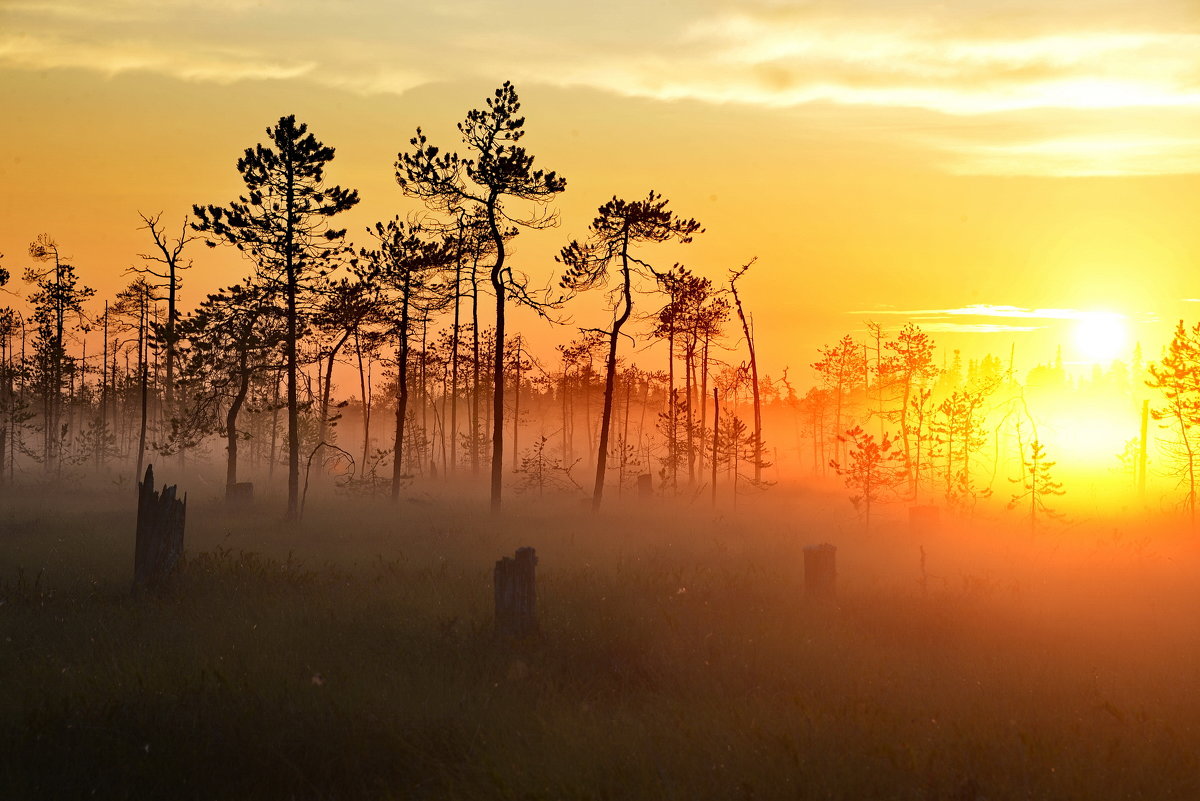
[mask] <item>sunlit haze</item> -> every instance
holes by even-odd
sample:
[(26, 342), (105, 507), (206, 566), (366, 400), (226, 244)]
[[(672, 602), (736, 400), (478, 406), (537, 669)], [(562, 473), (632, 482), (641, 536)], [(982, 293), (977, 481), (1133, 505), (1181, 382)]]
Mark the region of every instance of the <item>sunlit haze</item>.
[(508, 0), (0, 0), (0, 799), (559, 799), (1045, 801), (1200, 798), (1200, 188), (1200, 0)]

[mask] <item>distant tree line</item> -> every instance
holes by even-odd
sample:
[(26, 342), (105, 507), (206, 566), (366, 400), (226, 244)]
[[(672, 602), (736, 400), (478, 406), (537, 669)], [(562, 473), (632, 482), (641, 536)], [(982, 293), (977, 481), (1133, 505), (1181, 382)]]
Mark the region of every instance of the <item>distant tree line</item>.
[[(458, 124), (462, 150), (443, 150), (418, 129), (392, 165), (397, 185), (424, 211), (382, 219), (355, 237), (338, 222), (360, 199), (327, 175), (336, 153), (293, 116), (282, 117), (235, 162), (245, 190), (226, 204), (199, 204), (170, 231), (159, 214), (139, 216), (147, 241), (125, 287), (101, 305), (53, 236), (41, 235), (29, 246), (24, 303), (0, 310), (0, 479), (85, 468), (134, 476), (152, 453), (173, 458), (182, 466), (220, 454), (228, 487), (250, 470), (286, 478), (288, 517), (298, 516), (311, 481), (396, 498), (413, 478), (486, 479), (493, 509), (500, 509), (506, 483), (522, 491), (585, 487), (596, 510), (608, 491), (623, 492), (648, 473), (659, 492), (698, 495), (719, 485), (733, 497), (771, 485), (782, 438), (769, 445), (763, 429), (794, 430), (783, 457), (818, 479), (843, 481), (866, 519), (876, 504), (892, 500), (944, 503), (967, 513), (1005, 477), (1019, 483), (1013, 502), (1032, 499), (1033, 521), (1057, 486), (1027, 400), (1062, 364), (1038, 368), (1019, 384), (1012, 364), (990, 356), (968, 365), (938, 357), (934, 341), (914, 323), (889, 332), (876, 324), (816, 350), (815, 385), (798, 394), (786, 370), (778, 380), (759, 370), (753, 315), (738, 289), (755, 276), (753, 259), (716, 280), (680, 263), (655, 264), (651, 245), (685, 245), (705, 232), (699, 220), (677, 214), (659, 193), (603, 201), (587, 229), (560, 248), (555, 289), (540, 289), (512, 263), (512, 243), (523, 231), (559, 224), (552, 202), (567, 188), (561, 174), (537, 168), (521, 141), (526, 129), (516, 89), (507, 82)], [(1153, 413), (1171, 434), (1193, 515), (1195, 432), (1200, 423), (1200, 334), (1181, 325), (1169, 355), (1142, 378), (1140, 362), (1127, 370), (1128, 386), (1147, 380), (1167, 398)], [(577, 294), (606, 292), (606, 312), (539, 357), (511, 326), (511, 308), (524, 306), (554, 324)], [(184, 284), (199, 242), (242, 252), (251, 268), (241, 280), (190, 302)], [(633, 359), (649, 342), (663, 342), (665, 358), (652, 365)]]

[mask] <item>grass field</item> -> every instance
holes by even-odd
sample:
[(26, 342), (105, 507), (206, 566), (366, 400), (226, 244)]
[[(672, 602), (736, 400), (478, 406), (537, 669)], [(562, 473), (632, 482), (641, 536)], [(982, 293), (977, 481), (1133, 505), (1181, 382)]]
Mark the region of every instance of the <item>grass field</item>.
[[(1186, 534), (1105, 523), (1039, 534), (947, 520), (939, 532), (916, 537), (895, 521), (862, 533), (844, 514), (845, 501), (778, 489), (754, 511), (716, 514), (697, 506), (629, 505), (592, 517), (575, 501), (520, 499), (494, 520), (481, 500), (434, 497), (398, 505), (332, 499), (316, 504), (298, 531), (279, 522), (277, 502), (245, 517), (231, 517), (214, 501), (194, 498), (189, 509), (187, 569), (162, 597), (131, 598), (134, 498), (84, 492), (68, 504), (30, 491), (0, 501), (0, 798), (345, 799), (988, 799), (1200, 799), (1200, 555)], [(491, 638), (491, 565), (523, 544), (538, 548), (541, 640), (501, 645)], [(839, 596), (836, 606), (804, 602), (802, 547), (822, 540), (838, 544)], [(926, 590), (922, 592), (920, 548), (927, 554)]]

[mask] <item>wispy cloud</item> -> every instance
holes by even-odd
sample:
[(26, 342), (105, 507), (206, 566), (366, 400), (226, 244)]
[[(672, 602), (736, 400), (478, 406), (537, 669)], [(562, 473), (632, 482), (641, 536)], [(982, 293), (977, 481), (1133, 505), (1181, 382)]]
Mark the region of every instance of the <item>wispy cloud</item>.
[(943, 317), (970, 316), (975, 317), (1021, 319), (1066, 320), (1090, 319), (1099, 316), (1125, 317), (1114, 312), (1055, 308), (1031, 308), (1008, 305), (986, 304), (973, 304), (961, 307), (938, 309), (913, 309), (903, 310), (892, 307), (885, 307), (869, 310), (854, 310), (847, 313), (858, 315), (877, 315), (902, 316), (914, 319), (937, 319)]
[(90, 69), (106, 74), (143, 70), (198, 81), (303, 80), (361, 93), (403, 93), (428, 81), (512, 78), (567, 87), (587, 87), (621, 96), (788, 109), (823, 105), (884, 110), (893, 115), (878, 135), (942, 153), (945, 168), (964, 173), (1078, 175), (1178, 173), (1200, 171), (1200, 19), (1191, 0), (1131, 4), (1124, 0), (986, 0), (928, 7), (889, 0), (810, 0), (802, 4), (773, 0), (696, 0), (684, 6), (625, 0), (569, 9), (552, 0), (520, 0), (502, 5), (475, 0), (444, 0), (435, 6), (402, 8), (382, 0), (332, 3), (310, 0), (10, 0), (0, 5), (0, 69)]
[(22, 35), (0, 35), (0, 62), (29, 69), (82, 68), (110, 75), (138, 71), (154, 72), (185, 80), (227, 83), (242, 80), (276, 80), (302, 77), (314, 70), (316, 64), (313, 60), (295, 59), (273, 60), (254, 51), (231, 46), (197, 44), (189, 47), (167, 46), (135, 40), (98, 44), (66, 40), (54, 37)]
[(996, 324), (971, 323), (930, 322), (921, 324), (922, 329), (929, 333), (993, 333), (1026, 332), (1040, 330), (1045, 326), (1027, 326)]
[[(1059, 308), (1036, 308), (994, 304), (973, 304), (968, 306), (936, 309), (927, 308), (899, 309), (889, 306), (866, 310), (851, 310), (848, 314), (872, 317), (900, 317), (915, 323), (928, 332), (959, 333), (996, 333), (1025, 332), (1045, 329), (1066, 322), (1095, 321), (1100, 319), (1127, 320), (1126, 315), (1108, 311)], [(996, 322), (1000, 320), (1011, 320), (1020, 322)], [(1032, 324), (1042, 320), (1042, 325)]]

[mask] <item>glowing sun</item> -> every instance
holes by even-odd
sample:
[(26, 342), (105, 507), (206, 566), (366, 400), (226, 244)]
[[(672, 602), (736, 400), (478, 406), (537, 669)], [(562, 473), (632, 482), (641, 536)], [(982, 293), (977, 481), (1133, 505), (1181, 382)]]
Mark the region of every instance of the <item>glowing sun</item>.
[(1074, 342), (1079, 353), (1088, 360), (1096, 362), (1110, 362), (1123, 354), (1129, 339), (1129, 333), (1124, 315), (1108, 312), (1089, 312), (1079, 317), (1074, 327)]

